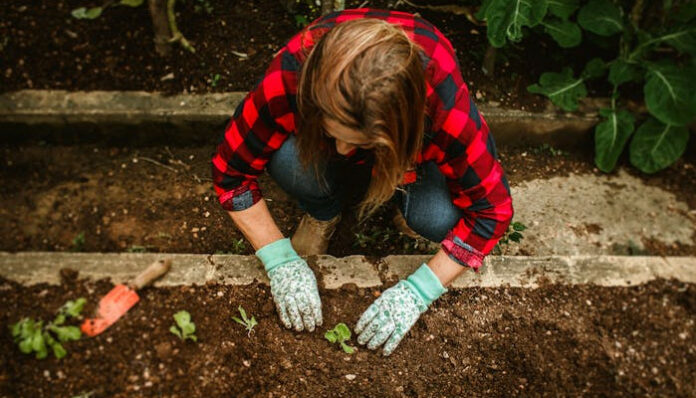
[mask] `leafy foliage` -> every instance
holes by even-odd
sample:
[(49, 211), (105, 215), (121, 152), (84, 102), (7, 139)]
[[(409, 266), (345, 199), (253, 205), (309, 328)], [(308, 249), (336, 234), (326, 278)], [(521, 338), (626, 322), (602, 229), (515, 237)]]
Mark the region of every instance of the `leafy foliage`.
[(233, 315), (232, 319), (236, 322), (244, 326), (248, 332), (248, 337), (253, 331), (254, 327), (258, 324), (253, 315), (251, 318), (248, 318), (246, 312), (241, 305), (237, 308), (242, 318), (234, 317)]
[[(662, 22), (646, 28), (639, 25), (643, 2), (628, 2), (634, 9), (625, 11), (615, 2), (608, 0), (590, 0), (582, 3), (578, 0), (542, 0), (523, 4), (517, 1), (485, 0), (476, 16), (487, 21), (489, 43), (495, 47), (502, 47), (507, 41), (518, 42), (523, 38), (523, 27), (542, 29), (564, 48), (578, 46), (582, 41), (583, 34), (616, 43), (619, 51), (613, 59), (606, 61), (599, 59), (591, 60), (577, 78), (570, 67), (562, 67), (560, 72), (546, 72), (541, 75), (538, 83), (529, 86), (528, 91), (547, 96), (557, 106), (566, 111), (577, 110), (579, 100), (587, 95), (587, 81), (605, 76), (613, 88), (611, 108), (599, 110), (602, 120), (595, 128), (595, 163), (602, 171), (609, 172), (615, 168), (618, 159), (630, 140), (630, 162), (645, 173), (654, 173), (669, 166), (681, 156), (686, 148), (689, 136), (686, 126), (696, 118), (696, 2), (665, 1), (661, 3)], [(623, 108), (620, 85), (643, 82), (643, 95), (649, 116), (635, 115)], [(643, 122), (635, 129), (636, 121)]]
[(196, 328), (195, 323), (191, 321), (191, 317), (188, 312), (183, 310), (174, 314), (173, 317), (177, 325), (172, 325), (169, 330), (178, 337), (182, 340), (190, 339), (195, 342), (197, 342), (197, 337), (195, 334)]
[(324, 336), (326, 340), (333, 344), (336, 343), (340, 344), (341, 347), (345, 353), (350, 354), (354, 353), (355, 349), (344, 342), (349, 340), (351, 336), (351, 331), (345, 323), (339, 323), (332, 329), (327, 331)]
[[(77, 8), (72, 10), (71, 14), (74, 18), (79, 19), (94, 19), (98, 18), (107, 7), (111, 5), (107, 2), (104, 6), (98, 7), (93, 7), (89, 8), (83, 7)], [(119, 5), (133, 7), (139, 7), (145, 0), (122, 0), (114, 5)]]
[(53, 321), (44, 326), (43, 320), (34, 320), (30, 318), (25, 318), (9, 327), (15, 342), (19, 347), (21, 352), (28, 354), (34, 353), (37, 359), (42, 359), (48, 356), (49, 347), (57, 359), (63, 358), (67, 353), (62, 343), (81, 339), (81, 330), (76, 326), (68, 325), (64, 325), (68, 318), (80, 318), (80, 314), (86, 302), (86, 298), (80, 298), (74, 301), (68, 301), (59, 309), (58, 313)]

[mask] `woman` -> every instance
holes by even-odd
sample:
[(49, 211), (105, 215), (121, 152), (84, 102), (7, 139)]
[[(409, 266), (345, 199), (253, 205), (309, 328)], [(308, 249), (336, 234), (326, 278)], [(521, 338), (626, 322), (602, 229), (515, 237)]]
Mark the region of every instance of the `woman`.
[[(312, 22), (276, 53), (264, 76), (238, 105), (212, 160), (215, 187), (220, 203), (255, 249), (269, 276), (272, 294), (281, 320), (285, 327), (311, 331), (322, 324), (321, 303), (314, 274), (300, 256), (324, 253), (352, 188), (343, 183), (341, 170), (365, 176), (368, 187), (358, 209), (362, 220), (389, 200), (400, 208), (398, 218), (426, 239), (442, 242), (440, 251), (405, 280), (386, 290), (362, 315), (357, 324), (358, 342), (374, 349), (383, 344), (383, 354), (389, 355), (428, 306), (446, 291), (446, 286), (469, 267), (476, 270), (509, 226), (513, 213), (509, 187), (497, 159), (493, 137), (470, 97), (451, 44), (430, 22), (405, 12), (360, 8), (331, 13)], [(307, 211), (291, 240), (283, 237), (262, 200), (256, 177), (265, 170)]]

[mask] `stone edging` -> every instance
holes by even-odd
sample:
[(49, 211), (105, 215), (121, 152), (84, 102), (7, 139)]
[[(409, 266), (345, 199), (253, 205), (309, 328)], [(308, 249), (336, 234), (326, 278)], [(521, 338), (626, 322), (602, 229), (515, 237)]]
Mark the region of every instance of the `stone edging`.
[[(114, 283), (124, 282), (155, 260), (166, 257), (174, 259), (172, 269), (156, 286), (198, 285), (215, 282), (232, 285), (246, 285), (257, 281), (269, 283), (256, 256), (143, 253), (96, 253), (28, 252), (12, 253), (0, 252), (0, 276), (27, 285), (40, 283), (59, 284), (59, 269), (70, 268), (79, 271), (81, 277), (93, 279), (111, 278)], [(540, 282), (566, 284), (594, 284), (602, 286), (629, 286), (645, 283), (658, 278), (674, 278), (684, 282), (696, 283), (696, 257), (591, 256), (558, 256), (536, 257), (510, 256), (488, 256), (479, 273), (467, 272), (452, 284), (452, 288), (511, 286), (515, 287), (536, 288)], [(372, 263), (362, 256), (351, 256), (340, 258), (324, 256), (308, 258), (309, 262), (319, 270), (318, 276), (326, 289), (335, 289), (352, 282), (359, 287), (377, 287), (391, 283), (408, 275), (422, 263), (428, 260), (430, 256), (400, 255), (389, 256)]]
[[(165, 124), (185, 127), (194, 124), (202, 124), (217, 128), (224, 125), (247, 92), (238, 92), (202, 94), (179, 94), (167, 96), (157, 92), (133, 91), (103, 91), (75, 92), (59, 90), (23, 90), (0, 94), (0, 125), (24, 125), (28, 126), (47, 125), (56, 128), (85, 125), (124, 125)], [(559, 111), (531, 112), (506, 108), (482, 103), (479, 108), (494, 134), (498, 144), (514, 145), (547, 143), (559, 147), (570, 147), (591, 141), (589, 133), (598, 120), (596, 113), (563, 113)], [(188, 129), (188, 134), (200, 133), (200, 125)], [(8, 131), (13, 129), (3, 128)]]

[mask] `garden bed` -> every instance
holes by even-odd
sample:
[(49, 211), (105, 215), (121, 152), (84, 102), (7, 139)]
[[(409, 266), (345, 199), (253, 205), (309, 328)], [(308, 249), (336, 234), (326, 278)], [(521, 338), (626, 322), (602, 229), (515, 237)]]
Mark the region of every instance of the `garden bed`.
[[(277, 50), (299, 30), (292, 15), (285, 11), (278, 0), (237, 1), (232, 4), (222, 0), (207, 0), (212, 7), (211, 14), (194, 11), (195, 1), (177, 2), (179, 24), (183, 33), (197, 48), (194, 55), (176, 45), (171, 58), (161, 59), (155, 54), (150, 16), (146, 8), (109, 7), (97, 20), (78, 20), (69, 15), (73, 9), (98, 4), (87, 0), (63, 0), (55, 2), (35, 2), (20, 0), (0, 9), (0, 41), (4, 36), (8, 40), (0, 54), (0, 91), (27, 89), (104, 90), (135, 90), (158, 91), (167, 93), (248, 91), (263, 73)], [(498, 51), (498, 67), (494, 76), (485, 76), (481, 67), (488, 44), (485, 27), (474, 25), (463, 15), (410, 6), (405, 3), (387, 0), (370, 0), (365, 6), (417, 13), (440, 29), (456, 49), (464, 78), (476, 102), (489, 102), (519, 109), (540, 110), (546, 108), (547, 100), (527, 92), (525, 87), (537, 81), (542, 72), (558, 70), (561, 64), (580, 70), (590, 58), (612, 51), (588, 44), (569, 50), (560, 49), (548, 35), (532, 33), (524, 43)], [(361, 0), (347, 0), (345, 8), (355, 8), (365, 3)], [(601, 92), (589, 92), (594, 96), (608, 96), (608, 89), (600, 87)], [(235, 55), (232, 51), (247, 54), (246, 60)], [(300, 2), (299, 13), (307, 13), (306, 7)], [(422, 5), (439, 2), (415, 2)], [(319, 15), (306, 15), (311, 20)]]
[[(625, 396), (695, 396), (693, 376), (696, 372), (696, 285), (660, 279), (642, 286), (624, 287), (571, 286), (544, 284), (538, 289), (508, 288), (475, 288), (450, 291), (423, 315), (390, 358), (360, 347), (355, 355), (347, 355), (323, 339), (324, 331), (343, 321), (352, 328), (360, 314), (376, 296), (378, 291), (347, 285), (338, 290), (321, 290), (325, 325), (313, 333), (294, 333), (283, 328), (278, 321), (268, 287), (261, 284), (237, 287), (216, 284), (145, 289), (141, 302), (109, 330), (98, 337), (65, 344), (69, 354), (60, 361), (53, 358), (41, 360), (19, 353), (6, 327), (0, 334), (0, 394), (10, 396), (51, 397), (92, 393), (91, 397), (161, 396), (196, 397), (249, 396), (431, 396), (600, 395)], [(49, 318), (64, 301), (82, 296), (88, 299), (87, 313), (112, 286), (110, 282), (77, 280), (75, 273), (65, 272), (62, 286), (38, 285), (27, 287), (0, 280), (0, 322), (5, 326), (27, 316)], [(196, 324), (198, 343), (181, 341), (168, 331), (175, 311), (188, 310)], [(240, 304), (260, 322), (251, 335), (231, 320)]]
[[(3, 166), (0, 170), (0, 198), (4, 205), (0, 211), (0, 251), (60, 251), (73, 250), (94, 252), (139, 251), (185, 253), (217, 253), (253, 254), (252, 250), (217, 201), (210, 179), (210, 159), (215, 145), (179, 147), (111, 147), (96, 145), (59, 146), (44, 144), (2, 147)], [(329, 254), (336, 256), (359, 254), (375, 256), (432, 252), (433, 248), (399, 234), (392, 226), (390, 210), (384, 209), (360, 226), (355, 226), (353, 212), (347, 212), (329, 248)], [(501, 148), (500, 157), (512, 188), (526, 181), (570, 174), (600, 173), (591, 166), (592, 155), (589, 151), (559, 152), (549, 147)], [(673, 193), (678, 200), (686, 202), (691, 210), (696, 210), (696, 159), (691, 154), (661, 173), (648, 177), (628, 169), (647, 183)], [(290, 237), (301, 215), (300, 208), (266, 175), (262, 175), (261, 186), (275, 220), (284, 234)], [(696, 247), (665, 246), (657, 242), (645, 242), (647, 255), (695, 255)], [(536, 220), (520, 220), (529, 224)], [(537, 255), (554, 253), (527, 253)]]

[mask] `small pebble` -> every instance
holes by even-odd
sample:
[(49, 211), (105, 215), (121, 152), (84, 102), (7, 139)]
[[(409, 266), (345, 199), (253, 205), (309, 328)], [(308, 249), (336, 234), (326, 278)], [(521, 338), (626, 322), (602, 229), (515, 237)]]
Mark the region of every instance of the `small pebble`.
[(354, 380), (357, 376), (353, 374), (347, 374), (345, 377), (346, 379), (350, 381)]

